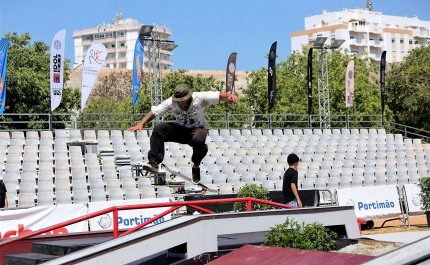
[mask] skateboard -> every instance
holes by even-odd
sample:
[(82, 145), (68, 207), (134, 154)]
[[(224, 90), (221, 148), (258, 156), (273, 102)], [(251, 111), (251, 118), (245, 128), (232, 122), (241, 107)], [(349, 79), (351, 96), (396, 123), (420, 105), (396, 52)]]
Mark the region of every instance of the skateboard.
[(173, 179), (176, 176), (181, 178), (187, 181), (199, 186), (200, 187), (205, 191), (209, 191), (211, 192), (218, 193), (218, 190), (216, 190), (209, 188), (205, 185), (200, 183), (194, 183), (191, 178), (188, 177), (167, 167), (166, 165), (162, 163), (161, 166), (165, 168), (166, 170), (167, 171), (173, 175), (171, 178)]

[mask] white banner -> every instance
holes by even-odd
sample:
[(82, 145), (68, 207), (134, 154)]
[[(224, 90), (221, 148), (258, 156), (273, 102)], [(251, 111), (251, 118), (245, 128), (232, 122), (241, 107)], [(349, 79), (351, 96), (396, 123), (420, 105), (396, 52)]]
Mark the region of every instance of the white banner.
[(369, 187), (361, 188), (337, 189), (338, 205), (343, 206), (353, 205), (355, 208), (356, 217), (369, 220), (377, 218), (382, 218), (401, 213), (397, 188), (397, 186), (391, 185), (387, 186)]
[[(165, 211), (171, 207), (163, 207), (161, 208), (142, 209), (128, 210), (124, 210), (118, 211), (118, 217), (119, 229), (132, 228)], [(114, 206), (145, 204), (162, 203), (169, 202), (169, 198), (160, 198), (156, 199), (149, 199), (131, 200), (117, 201), (95, 202), (90, 202), (88, 205), (88, 214), (92, 213)], [(101, 216), (90, 219), (90, 230), (92, 231), (109, 230), (113, 229), (113, 213), (109, 213)], [(147, 225), (148, 226), (166, 221), (171, 219), (171, 214), (169, 214), (152, 223)]]
[(348, 63), (347, 67), (346, 76), (346, 86), (345, 97), (346, 107), (352, 107), (354, 102), (354, 60), (352, 60)]
[(406, 195), (406, 199), (408, 207), (409, 212), (412, 213), (424, 213), (425, 211), (421, 209), (422, 205), (421, 194), (420, 196), (421, 190), (418, 185), (414, 184), (404, 184), (404, 188)]
[(50, 79), (51, 109), (52, 111), (59, 106), (62, 98), (63, 86), (63, 76), (64, 58), (65, 38), (66, 30), (64, 29), (57, 32), (53, 39), (51, 47), (50, 64)]
[(83, 110), (92, 89), (107, 55), (107, 51), (105, 46), (100, 43), (93, 43), (86, 53), (84, 60), (82, 71), (82, 91), (81, 106), (81, 110)]
[[(39, 206), (26, 209), (0, 211), (0, 238), (9, 238), (39, 230), (53, 225), (76, 218), (87, 214), (87, 209), (85, 205), (71, 204), (70, 205), (46, 206)], [(88, 231), (88, 226), (86, 220), (78, 223), (61, 228), (45, 233), (46, 234), (63, 234)]]

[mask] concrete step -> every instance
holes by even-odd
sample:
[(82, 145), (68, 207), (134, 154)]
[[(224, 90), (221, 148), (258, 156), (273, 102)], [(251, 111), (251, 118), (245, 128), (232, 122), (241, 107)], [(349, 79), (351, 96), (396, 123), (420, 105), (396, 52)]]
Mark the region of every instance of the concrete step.
[(80, 239), (64, 240), (51, 241), (37, 242), (32, 243), (32, 252), (35, 253), (50, 255), (59, 256), (63, 256), (79, 250), (99, 244), (107, 241), (113, 239), (113, 237), (109, 237), (87, 238)]
[(9, 254), (5, 255), (4, 262), (5, 265), (32, 265), (41, 264), (48, 261), (58, 258), (58, 256), (49, 255), (37, 253), (21, 253), (17, 254)]

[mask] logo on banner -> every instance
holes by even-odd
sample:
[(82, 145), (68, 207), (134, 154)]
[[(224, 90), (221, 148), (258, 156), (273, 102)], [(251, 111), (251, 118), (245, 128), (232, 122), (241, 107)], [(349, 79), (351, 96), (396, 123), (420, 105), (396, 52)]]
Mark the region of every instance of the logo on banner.
[(271, 67), (269, 67), (269, 72), (271, 74), (269, 75), (273, 77), (273, 71)]
[(418, 194), (420, 193), (416, 194), (415, 194), (412, 200), (413, 204), (416, 206), (421, 206), (422, 204), (422, 200), (420, 195)]
[(103, 51), (95, 50), (97, 51), (91, 50), (90, 53), (89, 60), (90, 64), (102, 64), (102, 62), (105, 61), (100, 59), (100, 55), (104, 52)]
[(0, 72), (0, 93), (1, 93), (3, 89), (2, 79), (2, 75)]
[(140, 54), (137, 54), (135, 58), (136, 65), (137, 71), (137, 79), (140, 80), (141, 80), (141, 69), (140, 58)]
[(355, 209), (355, 202), (351, 199), (350, 198), (346, 204), (346, 206), (354, 206)]
[(58, 40), (57, 39), (54, 43), (55, 50), (56, 49), (58, 50), (61, 49), (61, 42)]
[(99, 226), (103, 229), (109, 229), (107, 228), (111, 227), (112, 223), (112, 217), (111, 219), (110, 215), (106, 214), (101, 216), (98, 222)]
[(229, 72), (232, 73), (235, 71), (235, 67), (234, 63), (230, 63), (229, 66)]
[(271, 51), (270, 54), (270, 59), (273, 59), (271, 60), (275, 59), (276, 56), (274, 51)]
[(4, 55), (4, 52), (0, 50), (0, 60), (3, 59)]
[(350, 79), (354, 78), (353, 77), (353, 72), (351, 69), (348, 73), (349, 80)]

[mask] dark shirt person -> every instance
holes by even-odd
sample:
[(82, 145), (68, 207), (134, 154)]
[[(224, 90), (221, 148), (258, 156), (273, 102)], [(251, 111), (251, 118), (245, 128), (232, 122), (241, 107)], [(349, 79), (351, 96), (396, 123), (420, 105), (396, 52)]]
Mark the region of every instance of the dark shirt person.
[(7, 194), (6, 196), (7, 191), (6, 187), (3, 181), (1, 179), (0, 181), (0, 208), (8, 208), (8, 203)]
[(298, 174), (297, 169), (299, 162), (299, 157), (295, 154), (290, 154), (287, 158), (287, 160), (289, 167), (284, 174), (283, 185), (284, 202), (288, 205), (298, 207), (303, 207), (303, 206), (298, 193)]

